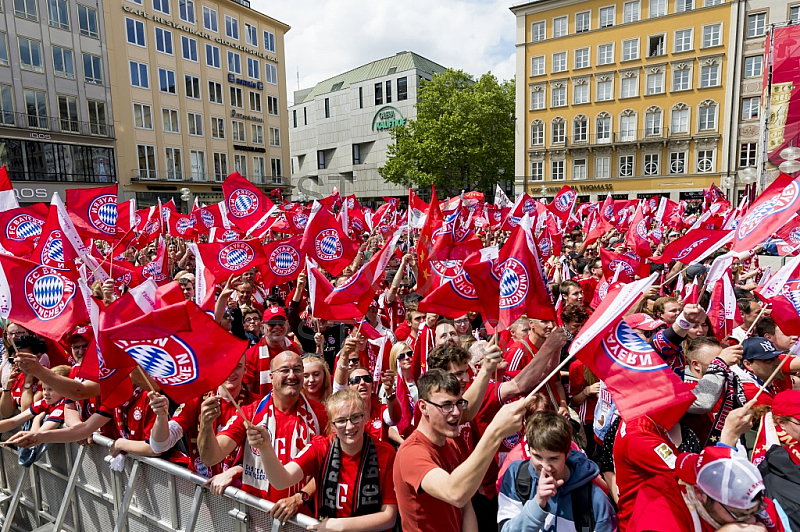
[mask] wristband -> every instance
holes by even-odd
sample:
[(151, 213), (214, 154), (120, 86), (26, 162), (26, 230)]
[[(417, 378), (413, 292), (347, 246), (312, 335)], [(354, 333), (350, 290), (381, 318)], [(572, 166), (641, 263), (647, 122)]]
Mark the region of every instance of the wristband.
[(339, 365), (337, 364), (338, 369), (341, 369), (347, 371), (349, 368), (350, 367)]
[(681, 312), (681, 313), (678, 317), (675, 322), (680, 328), (684, 330), (688, 330), (692, 328), (694, 324), (685, 318), (685, 316), (683, 312)]

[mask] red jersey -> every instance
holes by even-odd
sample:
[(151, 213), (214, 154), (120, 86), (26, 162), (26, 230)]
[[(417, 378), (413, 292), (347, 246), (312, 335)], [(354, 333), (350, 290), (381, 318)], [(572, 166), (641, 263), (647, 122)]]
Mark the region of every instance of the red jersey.
[(62, 424), (64, 420), (64, 401), (63, 399), (54, 404), (48, 404), (43, 398), (33, 404), (29, 409), (30, 413), (34, 416), (45, 413), (44, 421), (54, 421)]
[(303, 350), (296, 344), (287, 339), (284, 340), (285, 346), (273, 347), (267, 344), (264, 337), (261, 340), (246, 351), (246, 366), (245, 375), (243, 379), (243, 384), (246, 385), (258, 395), (264, 396), (268, 394), (272, 391), (270, 364), (271, 359), (276, 356), (285, 351), (292, 351), (302, 356)]
[(395, 328), (394, 333), (398, 341), (402, 341), (407, 343), (406, 339), (410, 338), (411, 329), (409, 324), (404, 321)]
[[(585, 366), (580, 360), (574, 360), (569, 367), (569, 372), (570, 394), (574, 396), (580, 393), (586, 388), (586, 384), (584, 370)], [(592, 395), (587, 397), (578, 407), (577, 411), (580, 419), (583, 424), (588, 424), (593, 422), (594, 411), (598, 400), (597, 395)]]
[(387, 406), (379, 402), (376, 394), (372, 394), (371, 399), (371, 407), (370, 411), (371, 415), (365, 428), (365, 432), (373, 438), (373, 440), (383, 442), (388, 441), (388, 426), (383, 421), (383, 413), (387, 408)]
[[(356, 491), (361, 461), (361, 451), (354, 456), (350, 456), (342, 450), (336, 498), (337, 502), (337, 518), (353, 517), (354, 513), (354, 504), (357, 497)], [(315, 436), (293, 461), (301, 467), (305, 476), (315, 478), (319, 494), (322, 484), (322, 476), (325, 469), (328, 452), (336, 436), (332, 435), (328, 437)], [(382, 504), (397, 504), (397, 499), (394, 487), (393, 473), (396, 450), (389, 444), (373, 439), (377, 455), (380, 481), (380, 492)]]
[(379, 300), (383, 312), (388, 319), (389, 323), (388, 328), (393, 330), (400, 326), (403, 323), (405, 323), (406, 312), (403, 304), (398, 296), (390, 303), (386, 302), (385, 296)]
[[(525, 367), (530, 363), (538, 352), (539, 348), (532, 343), (529, 334), (520, 341), (511, 342), (503, 355), (505, 359), (509, 364), (505, 371), (506, 375), (513, 378)], [(539, 393), (544, 394), (552, 402), (550, 399), (550, 392), (557, 403), (552, 406), (557, 409), (558, 403), (566, 398), (561, 396), (559, 389), (560, 379), (560, 375), (554, 375), (543, 388)]]
[(112, 419), (117, 432), (116, 438), (124, 438), (133, 441), (140, 441), (149, 442), (150, 433), (157, 417), (150, 407), (147, 391), (134, 386), (134, 392), (130, 399), (118, 407), (111, 410), (101, 405), (98, 413)]

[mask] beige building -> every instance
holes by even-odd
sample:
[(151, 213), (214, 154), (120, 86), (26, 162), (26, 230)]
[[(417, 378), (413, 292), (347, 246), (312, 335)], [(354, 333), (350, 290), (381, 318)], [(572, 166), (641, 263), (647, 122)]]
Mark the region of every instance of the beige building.
[(252, 9), (248, 0), (105, 0), (108, 57), (115, 127), (118, 143), (117, 162), (121, 199), (136, 198), (140, 207), (171, 197), (181, 206), (180, 189), (186, 187), (203, 203), (219, 201), (222, 195), (220, 184), (228, 174), (237, 171), (265, 190), (289, 187), (288, 125), (284, 57), (284, 36), (289, 26)]

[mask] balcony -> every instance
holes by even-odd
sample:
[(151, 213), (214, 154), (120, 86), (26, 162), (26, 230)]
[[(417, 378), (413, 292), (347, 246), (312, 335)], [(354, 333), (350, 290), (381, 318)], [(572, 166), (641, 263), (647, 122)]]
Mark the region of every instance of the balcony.
[[(632, 143), (641, 144), (653, 142), (665, 142), (671, 138), (668, 128), (661, 127), (657, 129), (648, 129), (630, 130), (623, 132), (616, 132), (604, 135), (591, 134), (579, 137), (571, 136), (567, 136), (564, 143), (551, 143), (550, 148), (557, 148), (561, 146), (574, 149), (579, 148), (599, 147)], [(685, 138), (686, 134), (681, 134), (680, 137)]]
[(24, 113), (0, 112), (0, 127), (11, 127), (35, 131), (46, 131), (81, 136), (90, 136), (114, 139), (114, 126), (93, 122), (77, 121), (45, 116)]

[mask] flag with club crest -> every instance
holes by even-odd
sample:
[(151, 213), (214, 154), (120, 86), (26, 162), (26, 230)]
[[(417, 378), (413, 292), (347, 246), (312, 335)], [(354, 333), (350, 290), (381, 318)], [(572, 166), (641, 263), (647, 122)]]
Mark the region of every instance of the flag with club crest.
[(272, 242), (263, 247), (266, 264), (260, 268), (263, 283), (265, 288), (270, 288), (297, 279), (300, 272), (304, 268), (306, 253), (300, 246), (302, 236), (297, 236), (291, 238)]
[(216, 203), (211, 205), (197, 208), (192, 211), (191, 215), (196, 221), (194, 225), (195, 230), (200, 233), (204, 233), (214, 227), (227, 228), (230, 224), (226, 215), (222, 211), (222, 203)]
[(743, 320), (736, 301), (736, 297), (733, 288), (730, 270), (727, 270), (713, 285), (711, 289), (711, 296), (707, 313), (713, 331), (716, 337), (721, 340), (730, 335), (734, 328), (742, 324)]
[(475, 233), (473, 225), (473, 215), (472, 211), (459, 202), (453, 212), (445, 216), (441, 228), (434, 230), (434, 244), (430, 254), (433, 259), (442, 261), (453, 260), (463, 260), (475, 251), (483, 247), (482, 242)]
[(34, 250), (37, 239), (41, 235), (49, 213), (49, 207), (43, 203), (38, 203), (30, 206), (0, 212), (0, 243), (4, 249), (15, 256), (24, 257), (29, 255)]
[(518, 196), (516, 201), (502, 224), (501, 229), (505, 231), (511, 231), (516, 228), (522, 218), (526, 213), (533, 217), (538, 211), (537, 202), (526, 193), (523, 193)]
[(786, 174), (781, 174), (752, 204), (736, 227), (731, 250), (738, 252), (748, 251), (761, 243), (789, 221), (800, 208), (800, 181)]
[(215, 283), (224, 283), (231, 275), (239, 275), (253, 268), (258, 268), (266, 263), (264, 251), (258, 238), (249, 240), (218, 243), (197, 244), (197, 249), (201, 256), (206, 269), (212, 273)]
[(68, 269), (67, 260), (65, 256), (65, 239), (62, 233), (57, 211), (55, 206), (51, 205), (49, 213), (36, 247), (31, 254), (30, 259), (35, 262), (55, 269), (64, 270)]
[(800, 256), (796, 256), (777, 271), (763, 284), (754, 290), (764, 302), (768, 302), (772, 310), (770, 316), (781, 329), (789, 335), (800, 330)]
[[(459, 263), (456, 274), (443, 282), (436, 288), (427, 294), (424, 299), (419, 302), (419, 312), (434, 313), (452, 319), (462, 316), (468, 311), (483, 312), (475, 286), (460, 261), (453, 261)], [(480, 255), (480, 250), (471, 255)]]
[(116, 235), (118, 215), (117, 196), (117, 184), (109, 186), (90, 188), (66, 189), (66, 196), (67, 211), (78, 233), (84, 238), (89, 238), (112, 241)]
[(252, 183), (235, 171), (228, 176), (222, 185), (228, 219), (243, 232), (248, 233), (254, 230), (267, 221), (273, 211), (277, 209), (273, 202), (260, 190)]
[(651, 262), (665, 264), (674, 261), (679, 261), (684, 264), (690, 264), (700, 262), (723, 246), (730, 242), (733, 237), (733, 232), (728, 230), (718, 230), (696, 229), (688, 232), (683, 236), (670, 243), (664, 248), (662, 255), (650, 258)]
[(650, 268), (648, 264), (633, 253), (618, 253), (601, 248), (600, 254), (603, 270), (603, 275), (608, 279), (618, 278), (620, 282), (629, 282), (636, 276), (643, 278), (648, 277)]
[(650, 217), (645, 215), (644, 211), (646, 203), (643, 202), (638, 205), (631, 221), (630, 229), (626, 235), (626, 239), (627, 247), (635, 252), (639, 257), (646, 258), (651, 256), (652, 252), (649, 239), (650, 221)]
[(559, 227), (563, 227), (569, 218), (574, 208), (577, 198), (577, 192), (566, 184), (554, 197), (552, 202), (545, 207), (559, 220)]
[(151, 279), (159, 285), (163, 284), (169, 281), (169, 267), (167, 250), (165, 242), (163, 238), (159, 237), (157, 247), (157, 255), (154, 259), (145, 265), (140, 267), (139, 272), (140, 276), (146, 279)]
[(333, 286), (330, 282), (307, 257), (306, 262), (309, 297), (308, 302), (312, 310), (312, 315), (317, 318), (324, 319), (330, 321), (343, 321), (362, 317), (364, 314), (352, 303), (346, 303), (339, 305), (329, 305), (324, 302), (333, 290)]
[(336, 276), (340, 275), (344, 268), (352, 262), (358, 252), (358, 244), (354, 241), (344, 232), (332, 213), (318, 202), (314, 202), (311, 215), (302, 238), (300, 246), (316, 263), (332, 275)]

